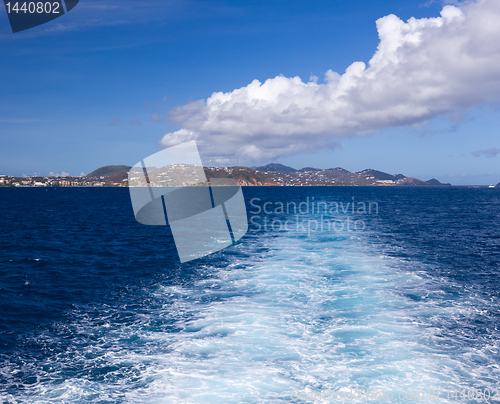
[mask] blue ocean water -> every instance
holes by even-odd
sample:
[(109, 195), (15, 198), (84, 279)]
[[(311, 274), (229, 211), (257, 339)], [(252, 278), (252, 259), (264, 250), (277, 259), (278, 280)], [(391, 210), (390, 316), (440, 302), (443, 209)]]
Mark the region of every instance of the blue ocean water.
[[(486, 400), (471, 398), (470, 389), (488, 390), (493, 397), (500, 386), (500, 190), (479, 188), (301, 187), (244, 187), (250, 224), (249, 232), (235, 245), (204, 258), (180, 264), (169, 228), (144, 226), (135, 222), (127, 189), (113, 188), (0, 188), (0, 403), (268, 403), (333, 402), (318, 395), (325, 390), (336, 392), (335, 402), (398, 402), (431, 401), (430, 392), (440, 390), (439, 403), (466, 403)], [(392, 392), (394, 398), (345, 398), (351, 389)], [(408, 393), (425, 392), (415, 400)]]

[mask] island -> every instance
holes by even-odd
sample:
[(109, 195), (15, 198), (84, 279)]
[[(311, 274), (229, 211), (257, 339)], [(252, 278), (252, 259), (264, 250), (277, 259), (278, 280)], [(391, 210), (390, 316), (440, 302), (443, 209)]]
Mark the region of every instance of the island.
[[(264, 166), (252, 167), (239, 166), (225, 167), (219, 167), (213, 166), (204, 168), (207, 178), (229, 178), (235, 180), (242, 186), (429, 186), (433, 187), (442, 186), (450, 186), (450, 183), (442, 183), (435, 178), (425, 181), (400, 174), (390, 174), (372, 169), (355, 172), (339, 167), (325, 169), (310, 167), (305, 167), (299, 170), (277, 163), (271, 163)], [(4, 175), (0, 175), (0, 186), (7, 187), (122, 187), (128, 187), (128, 174), (132, 167), (124, 165), (110, 165), (99, 168), (84, 176), (77, 177), (73, 176), (28, 176), (20, 177)]]

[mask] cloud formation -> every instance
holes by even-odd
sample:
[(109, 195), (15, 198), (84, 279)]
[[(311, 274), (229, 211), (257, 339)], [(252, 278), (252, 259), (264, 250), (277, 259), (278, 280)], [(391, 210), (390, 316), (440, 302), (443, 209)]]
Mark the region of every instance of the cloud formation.
[(484, 156), (487, 157), (491, 157), (489, 158), (495, 157), (500, 154), (500, 149), (498, 148), (491, 148), (489, 149), (481, 150), (472, 152), (472, 155), (476, 157)]
[(353, 62), (342, 75), (330, 70), (326, 72), (324, 82), (318, 83), (314, 76), (306, 83), (298, 77), (289, 78), (280, 76), (261, 82), (255, 80), (246, 86), (227, 93), (215, 92), (209, 98), (175, 108), (167, 113), (182, 129), (165, 135), (159, 143), (159, 147), (168, 147), (183, 141), (196, 140), (204, 157), (223, 160), (233, 155), (253, 160), (260, 160), (336, 147), (339, 139), (351, 136), (364, 136), (382, 128), (395, 127), (424, 122), (443, 114), (500, 100), (500, 0), (481, 0), (458, 7), (449, 5), (443, 8), (440, 17), (418, 19), (410, 18), (406, 23), (393, 14), (377, 20), (376, 25), (380, 41), (377, 49), (367, 66), (362, 62)]
[(151, 114), (150, 119), (152, 122), (163, 123), (167, 121), (167, 118), (160, 118), (160, 116), (156, 113), (152, 113), (152, 116)]

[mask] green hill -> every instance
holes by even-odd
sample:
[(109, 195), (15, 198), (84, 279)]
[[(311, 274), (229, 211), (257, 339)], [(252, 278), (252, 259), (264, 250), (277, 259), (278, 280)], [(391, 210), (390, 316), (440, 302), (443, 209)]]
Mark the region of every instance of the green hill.
[(97, 178), (110, 176), (112, 175), (124, 173), (126, 174), (131, 168), (130, 166), (120, 165), (109, 165), (97, 169), (86, 175), (85, 178), (93, 178), (97, 177)]

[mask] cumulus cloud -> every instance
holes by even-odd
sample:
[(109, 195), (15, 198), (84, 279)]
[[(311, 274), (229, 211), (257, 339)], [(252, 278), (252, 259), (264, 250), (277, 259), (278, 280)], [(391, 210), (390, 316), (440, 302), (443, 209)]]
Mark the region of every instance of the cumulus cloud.
[(115, 119), (108, 125), (113, 126), (119, 125), (120, 121), (120, 119)]
[(496, 0), (481, 0), (459, 6), (444, 6), (439, 17), (418, 19), (410, 18), (406, 23), (393, 14), (376, 21), (380, 43), (369, 63), (353, 62), (342, 75), (329, 69), (320, 84), (315, 76), (305, 83), (301, 78), (280, 76), (261, 82), (255, 80), (246, 86), (226, 93), (216, 91), (208, 99), (192, 102), (169, 111), (168, 116), (182, 129), (165, 135), (159, 143), (159, 147), (167, 147), (182, 141), (195, 139), (205, 157), (223, 159), (234, 156), (257, 160), (336, 147), (339, 139), (350, 136), (365, 136), (379, 129), (421, 123), (452, 111), (464, 111), (475, 106), (500, 101), (500, 3)]
[(151, 121), (153, 122), (162, 123), (166, 122), (167, 118), (162, 119), (157, 113), (153, 113), (150, 117)]
[(137, 119), (132, 119), (134, 120), (130, 121), (130, 124), (133, 125), (141, 126), (143, 124)]
[(484, 156), (487, 157), (491, 157), (489, 158), (495, 157), (500, 154), (500, 149), (498, 148), (491, 148), (489, 149), (481, 150), (472, 152), (472, 155), (476, 157)]

